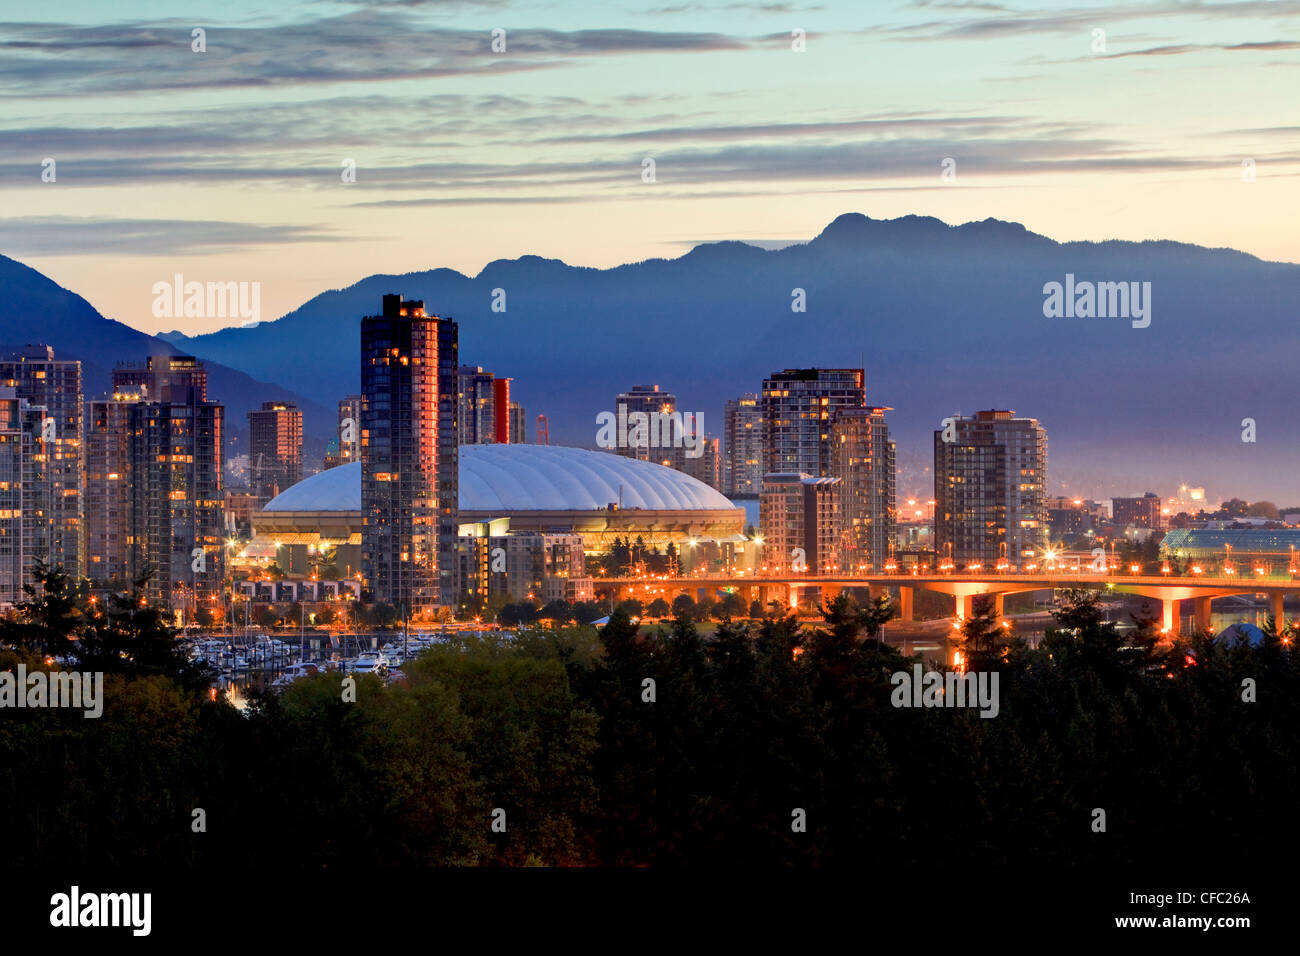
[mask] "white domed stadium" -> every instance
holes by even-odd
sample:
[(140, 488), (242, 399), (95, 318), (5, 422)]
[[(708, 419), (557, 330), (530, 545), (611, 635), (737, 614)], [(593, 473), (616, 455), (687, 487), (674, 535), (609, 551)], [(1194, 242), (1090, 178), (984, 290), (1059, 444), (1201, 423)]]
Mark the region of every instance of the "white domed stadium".
[[(510, 531), (570, 532), (581, 535), (587, 552), (607, 550), (615, 538), (641, 537), (647, 545), (691, 540), (729, 542), (742, 540), (746, 512), (716, 490), (690, 476), (663, 466), (612, 454), (569, 447), (529, 444), (478, 444), (459, 447), (459, 516), (462, 523), (486, 522), (508, 517)], [(353, 462), (310, 476), (276, 496), (253, 519), (255, 535), (281, 544), (360, 545), (362, 464)]]

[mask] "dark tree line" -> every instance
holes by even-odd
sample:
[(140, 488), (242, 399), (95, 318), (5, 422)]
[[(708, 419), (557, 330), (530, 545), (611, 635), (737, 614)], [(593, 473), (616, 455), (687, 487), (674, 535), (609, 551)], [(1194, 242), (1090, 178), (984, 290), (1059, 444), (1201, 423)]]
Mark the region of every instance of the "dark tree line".
[[(1039, 647), (1031, 648), (985, 615), (969, 623), (963, 651), (971, 668), (999, 673), (1000, 708), (991, 720), (973, 709), (895, 707), (892, 676), (916, 663), (877, 639), (891, 609), (882, 600), (860, 608), (842, 594), (814, 627), (780, 615), (756, 622), (722, 621), (707, 640), (685, 613), (651, 630), (617, 609), (608, 624), (458, 638), (407, 664), (406, 682), (389, 686), (363, 675), (353, 703), (344, 699), (337, 674), (304, 679), (277, 696), (258, 696), (245, 714), (208, 697), (202, 676), (189, 671), (160, 616), (149, 608), (94, 609), (48, 587), (4, 627), (0, 668), (38, 667), (51, 646), (65, 647), (69, 665), (107, 671), (103, 718), (56, 710), (0, 711), (0, 809), (9, 826), (7, 863), (22, 865), (47, 860), (211, 866), (348, 865), (685, 865), (874, 867), (882, 872), (940, 865), (946, 877), (1001, 863), (1121, 868), (1149, 862), (1259, 859), (1295, 845), (1288, 813), (1300, 779), (1300, 669), (1292, 637), (1269, 629), (1263, 646), (1217, 644), (1201, 634), (1161, 651), (1152, 621), (1124, 638), (1089, 595), (1074, 594)], [(191, 831), (193, 809), (206, 811), (207, 833)], [(1094, 809), (1107, 812), (1107, 833), (1091, 830)], [(496, 810), (505, 811), (505, 832), (491, 829)], [(1242, 700), (1246, 680), (1254, 681), (1255, 700)]]

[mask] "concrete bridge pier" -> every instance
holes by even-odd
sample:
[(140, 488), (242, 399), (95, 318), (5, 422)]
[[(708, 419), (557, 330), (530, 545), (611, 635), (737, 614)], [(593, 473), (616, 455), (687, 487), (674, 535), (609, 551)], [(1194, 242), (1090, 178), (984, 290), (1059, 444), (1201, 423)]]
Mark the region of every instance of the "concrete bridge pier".
[(913, 620), (913, 599), (914, 589), (909, 586), (899, 586), (899, 611), (897, 619), (901, 621), (909, 622)]
[(1199, 630), (1209, 630), (1211, 626), (1211, 611), (1212, 597), (1196, 597), (1194, 600), (1194, 619), (1195, 627)]
[(974, 594), (957, 594), (955, 597), (955, 616), (959, 622), (963, 622), (971, 618), (973, 611), (973, 606)]
[(760, 603), (766, 613), (770, 602), (775, 601), (781, 604), (785, 608), (789, 608), (788, 597), (790, 589), (787, 585), (764, 585), (759, 587)]
[(1179, 636), (1180, 626), (1179, 603), (1178, 599), (1164, 598), (1162, 602), (1162, 629), (1172, 638)]
[(1275, 592), (1270, 594), (1270, 612), (1275, 622), (1275, 626), (1280, 634), (1285, 625), (1284, 603), (1285, 597), (1285, 592)]

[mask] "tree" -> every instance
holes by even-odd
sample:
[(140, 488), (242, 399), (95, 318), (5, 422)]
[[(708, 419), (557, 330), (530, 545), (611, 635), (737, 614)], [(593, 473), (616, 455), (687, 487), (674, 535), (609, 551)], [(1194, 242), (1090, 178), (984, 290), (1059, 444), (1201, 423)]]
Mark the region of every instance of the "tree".
[(639, 599), (633, 598), (627, 598), (617, 604), (617, 609), (622, 611), (630, 617), (635, 618), (639, 618), (643, 613), (643, 604)]
[(497, 619), (500, 624), (510, 627), (533, 624), (538, 620), (538, 610), (529, 602), (513, 602), (502, 607)]
[(1279, 510), (1275, 504), (1269, 501), (1258, 501), (1250, 504), (1246, 510), (1246, 515), (1250, 516), (1261, 517), (1272, 520), (1280, 520)]
[(662, 597), (658, 597), (653, 600), (646, 610), (646, 614), (650, 617), (660, 619), (667, 617), (672, 613), (672, 609), (668, 602)]
[(368, 616), (370, 623), (382, 628), (389, 628), (397, 620), (397, 611), (392, 605), (381, 602), (375, 604), (370, 607)]
[(0, 621), (0, 637), (5, 643), (30, 650), (41, 655), (66, 653), (69, 640), (84, 621), (84, 614), (71, 593), (68, 575), (61, 567), (50, 568), (38, 558), (33, 563), (31, 577), (34, 583), (23, 584), (23, 590), (29, 600), (17, 603), (17, 621), (6, 619)]
[(719, 604), (719, 612), (729, 618), (741, 617), (745, 615), (748, 607), (744, 599), (738, 592), (733, 590), (725, 593)]
[(615, 537), (609, 557), (611, 573), (619, 576), (628, 572), (631, 561), (631, 552), (627, 543), (621, 539)]
[(604, 616), (604, 612), (600, 605), (591, 601), (578, 602), (574, 606), (574, 619), (577, 624), (583, 625), (588, 624), (599, 619)]
[(696, 603), (693, 597), (689, 594), (680, 594), (672, 601), (672, 608), (675, 615), (680, 615), (693, 616), (695, 612)]
[(962, 649), (967, 665), (967, 669), (977, 671), (987, 669), (1000, 658), (1002, 646), (1007, 642), (1008, 634), (990, 608), (974, 613), (963, 622), (960, 631), (963, 638)]
[(166, 609), (146, 605), (137, 591), (130, 595), (111, 595), (105, 605), (97, 602), (90, 608), (70, 653), (77, 668), (83, 671), (117, 674), (132, 678), (159, 676), (170, 678), (186, 691), (205, 691), (217, 675), (207, 664), (190, 660), (178, 638), (179, 632), (167, 623), (170, 615)]
[(549, 619), (561, 625), (569, 623), (574, 619), (573, 607), (567, 600), (557, 599), (548, 603), (541, 609), (539, 617), (543, 619)]
[(482, 593), (476, 592), (464, 597), (459, 609), (458, 618), (463, 621), (468, 621), (482, 614), (486, 603)]

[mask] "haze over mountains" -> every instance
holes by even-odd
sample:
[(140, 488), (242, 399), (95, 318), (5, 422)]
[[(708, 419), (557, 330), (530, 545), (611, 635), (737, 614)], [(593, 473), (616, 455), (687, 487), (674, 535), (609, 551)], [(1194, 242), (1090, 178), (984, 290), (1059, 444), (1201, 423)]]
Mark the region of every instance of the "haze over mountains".
[[(347, 288), (322, 293), (279, 320), (190, 338), (167, 336), (175, 347), (302, 395), (328, 409), (359, 385), (359, 319), (378, 311), (383, 293), (398, 292), (460, 322), (460, 360), (514, 379), (514, 396), (527, 408), (530, 439), (538, 411), (548, 414), (552, 443), (594, 446), (596, 413), (612, 408), (615, 394), (635, 384), (657, 384), (677, 395), (681, 409), (704, 412), (707, 432), (720, 435), (724, 400), (760, 388), (764, 375), (786, 366), (866, 366), (869, 401), (895, 407), (889, 417), (901, 460), (929, 460), (933, 431), (945, 415), (998, 406), (1040, 419), (1049, 432), (1049, 490), (1097, 496), (1172, 491), (1178, 482), (1206, 486), (1209, 498), (1233, 495), (1300, 505), (1295, 442), (1286, 422), (1295, 410), (1292, 382), (1300, 337), (1300, 265), (1265, 262), (1240, 252), (1161, 241), (1058, 242), (992, 218), (955, 227), (925, 216), (882, 221), (846, 213), (809, 242), (769, 251), (735, 241), (702, 245), (674, 260), (657, 259), (600, 271), (531, 256), (491, 262), (474, 278), (449, 269), (369, 277)], [(1151, 325), (1135, 329), (1128, 318), (1045, 318), (1043, 286), (1069, 275), (1079, 282), (1151, 282)], [(0, 309), (0, 339), (10, 340), (27, 313), (8, 300)], [(1256, 420), (1258, 442), (1242, 443), (1243, 418)], [(806, 313), (790, 308), (795, 288), (806, 293)], [(505, 292), (506, 311), (491, 311), (495, 289)], [(317, 433), (319, 415), (311, 415), (307, 431)]]

